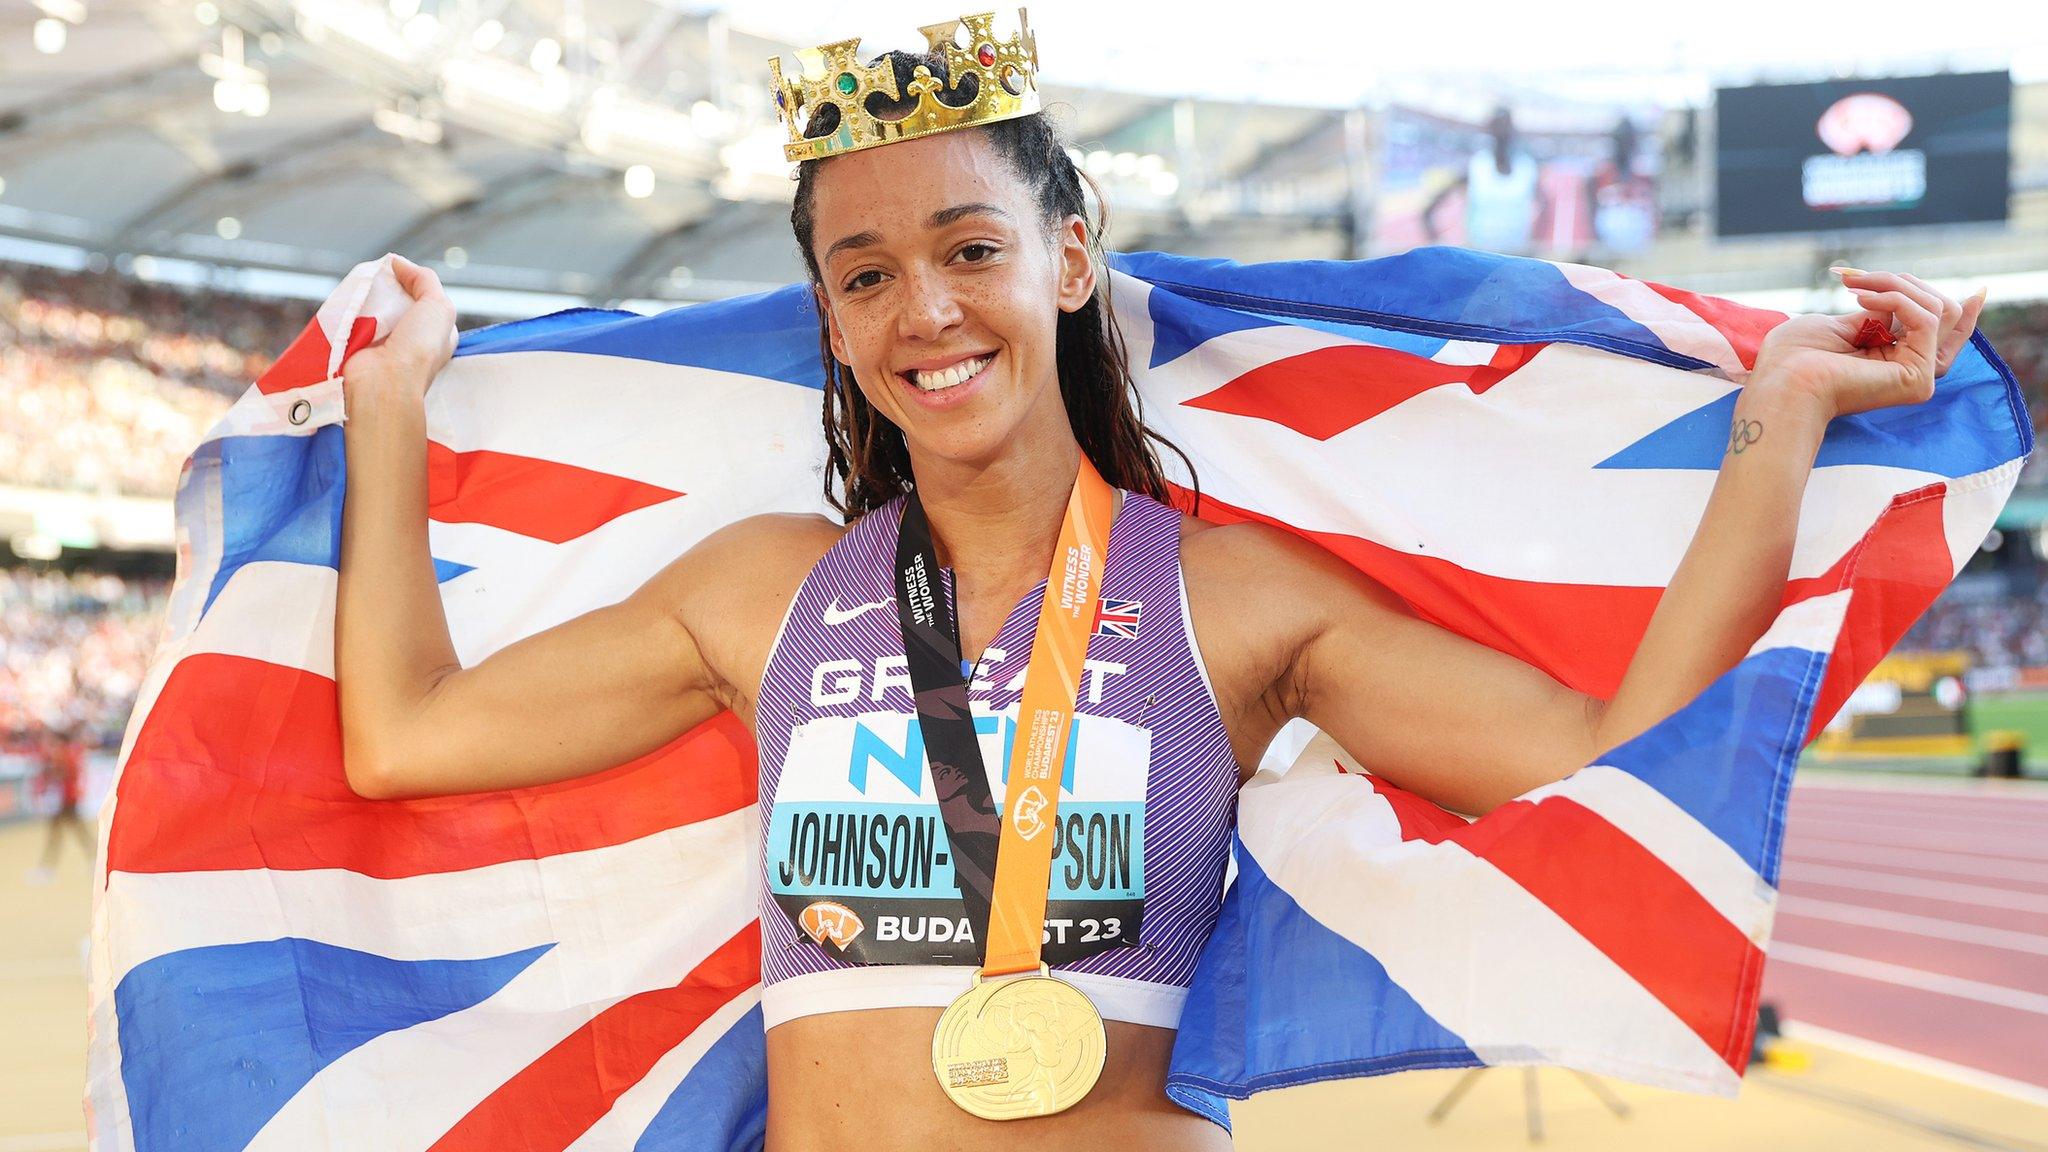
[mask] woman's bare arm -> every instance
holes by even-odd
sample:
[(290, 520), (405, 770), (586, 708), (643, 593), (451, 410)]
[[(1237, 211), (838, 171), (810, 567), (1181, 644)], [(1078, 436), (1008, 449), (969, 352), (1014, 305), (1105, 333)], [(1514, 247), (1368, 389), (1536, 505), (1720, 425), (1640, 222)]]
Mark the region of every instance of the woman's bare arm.
[[(734, 703), (720, 666), (748, 667), (766, 657), (748, 637), (773, 631), (776, 589), (801, 581), (804, 553), (822, 551), (823, 522), (809, 517), (760, 517), (715, 532), (627, 597), (507, 646), (467, 669), (460, 665), (450, 635), (428, 549), (425, 387), (452, 351), (453, 314), (430, 271), (400, 263), (400, 280), (416, 302), (382, 345), (353, 355), (346, 368), (348, 476), (336, 621), (336, 660), (345, 766), (351, 787), (369, 798), (404, 798), (538, 785), (601, 771), (659, 748)], [(708, 659), (698, 639), (712, 633), (719, 656)]]

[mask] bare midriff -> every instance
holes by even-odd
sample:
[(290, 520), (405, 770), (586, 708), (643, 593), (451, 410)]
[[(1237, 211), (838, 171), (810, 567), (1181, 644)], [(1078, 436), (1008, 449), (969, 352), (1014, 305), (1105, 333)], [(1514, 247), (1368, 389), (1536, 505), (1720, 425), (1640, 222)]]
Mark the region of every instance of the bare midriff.
[(1175, 1033), (1171, 1030), (1113, 1021), (1106, 1022), (1107, 1056), (1102, 1075), (1088, 1096), (1067, 1110), (1048, 1117), (1003, 1122), (985, 1121), (960, 1110), (941, 1092), (931, 1069), (931, 1039), (941, 1009), (918, 1007), (843, 1012), (796, 1018), (767, 1032), (769, 1087), (767, 1152), (843, 1152), (850, 1148), (937, 1150), (1075, 1150), (1227, 1152), (1233, 1144), (1222, 1128), (1170, 1102), (1163, 1091)]

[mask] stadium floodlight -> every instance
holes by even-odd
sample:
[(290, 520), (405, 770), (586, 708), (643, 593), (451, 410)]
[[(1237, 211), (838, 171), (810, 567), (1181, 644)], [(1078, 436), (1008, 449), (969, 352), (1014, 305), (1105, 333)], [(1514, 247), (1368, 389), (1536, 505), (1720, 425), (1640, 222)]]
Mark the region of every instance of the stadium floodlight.
[(270, 108), (270, 94), (267, 84), (267, 75), (262, 69), (246, 63), (244, 33), (239, 27), (228, 25), (222, 29), (220, 51), (203, 55), (200, 61), (201, 70), (216, 79), (213, 94), (215, 106), (223, 112), (239, 112), (251, 117), (265, 116)]
[(201, 0), (194, 6), (194, 16), (198, 23), (204, 26), (211, 27), (217, 24), (220, 18), (219, 8), (208, 0)]
[(444, 251), (443, 262), (449, 269), (460, 269), (466, 266), (468, 259), (467, 250), (460, 246), (450, 246)]
[(643, 199), (650, 197), (655, 190), (656, 178), (653, 168), (645, 164), (636, 164), (627, 168), (622, 176), (625, 193), (632, 198)]
[(417, 13), (405, 21), (401, 29), (401, 34), (406, 42), (417, 48), (424, 48), (432, 44), (441, 31), (440, 23), (434, 15), (429, 13)]
[(68, 26), (64, 21), (48, 17), (36, 20), (33, 26), (32, 36), (34, 47), (43, 54), (55, 54), (61, 52), (66, 44), (68, 36)]
[(482, 21), (470, 33), (470, 45), (475, 51), (487, 53), (495, 49), (503, 40), (506, 34), (506, 28), (502, 22), (494, 18)]
[(372, 124), (379, 129), (394, 136), (421, 144), (432, 145), (440, 143), (445, 132), (439, 120), (420, 111), (402, 106), (382, 106), (372, 112)]
[(567, 75), (560, 71), (539, 74), (515, 64), (489, 57), (456, 57), (445, 60), (441, 67), (443, 91), (448, 103), (456, 107), (496, 106), (527, 118), (537, 115), (551, 117), (560, 115), (568, 104), (571, 93)]
[(542, 37), (533, 44), (529, 56), (529, 62), (534, 71), (544, 73), (553, 71), (561, 65), (563, 50), (560, 42), (550, 37)]
[(216, 222), (215, 229), (216, 233), (222, 240), (231, 241), (237, 240), (242, 235), (242, 226), (239, 220), (233, 216), (222, 216)]

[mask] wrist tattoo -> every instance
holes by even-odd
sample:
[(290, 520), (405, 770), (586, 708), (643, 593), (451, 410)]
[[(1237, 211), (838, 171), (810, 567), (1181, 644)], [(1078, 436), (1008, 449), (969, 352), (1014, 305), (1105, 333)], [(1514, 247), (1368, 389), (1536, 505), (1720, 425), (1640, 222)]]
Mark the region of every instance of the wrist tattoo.
[(1763, 432), (1763, 424), (1759, 421), (1736, 418), (1732, 425), (1727, 453), (1732, 455), (1741, 453), (1760, 439)]

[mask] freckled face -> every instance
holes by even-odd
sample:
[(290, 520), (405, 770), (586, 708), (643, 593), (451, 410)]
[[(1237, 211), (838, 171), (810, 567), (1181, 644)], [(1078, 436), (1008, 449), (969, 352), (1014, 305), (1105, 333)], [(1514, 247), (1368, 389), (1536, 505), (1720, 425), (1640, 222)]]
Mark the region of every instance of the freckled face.
[(957, 131), (866, 150), (825, 161), (814, 183), (814, 238), (832, 347), (872, 406), (904, 432), (914, 458), (936, 456), (968, 465), (985, 465), (1001, 453), (1052, 436), (1071, 436), (1056, 380), (1057, 315), (1083, 307), (1095, 287), (1080, 217), (1070, 217), (1051, 237), (1027, 186), (977, 131)]

